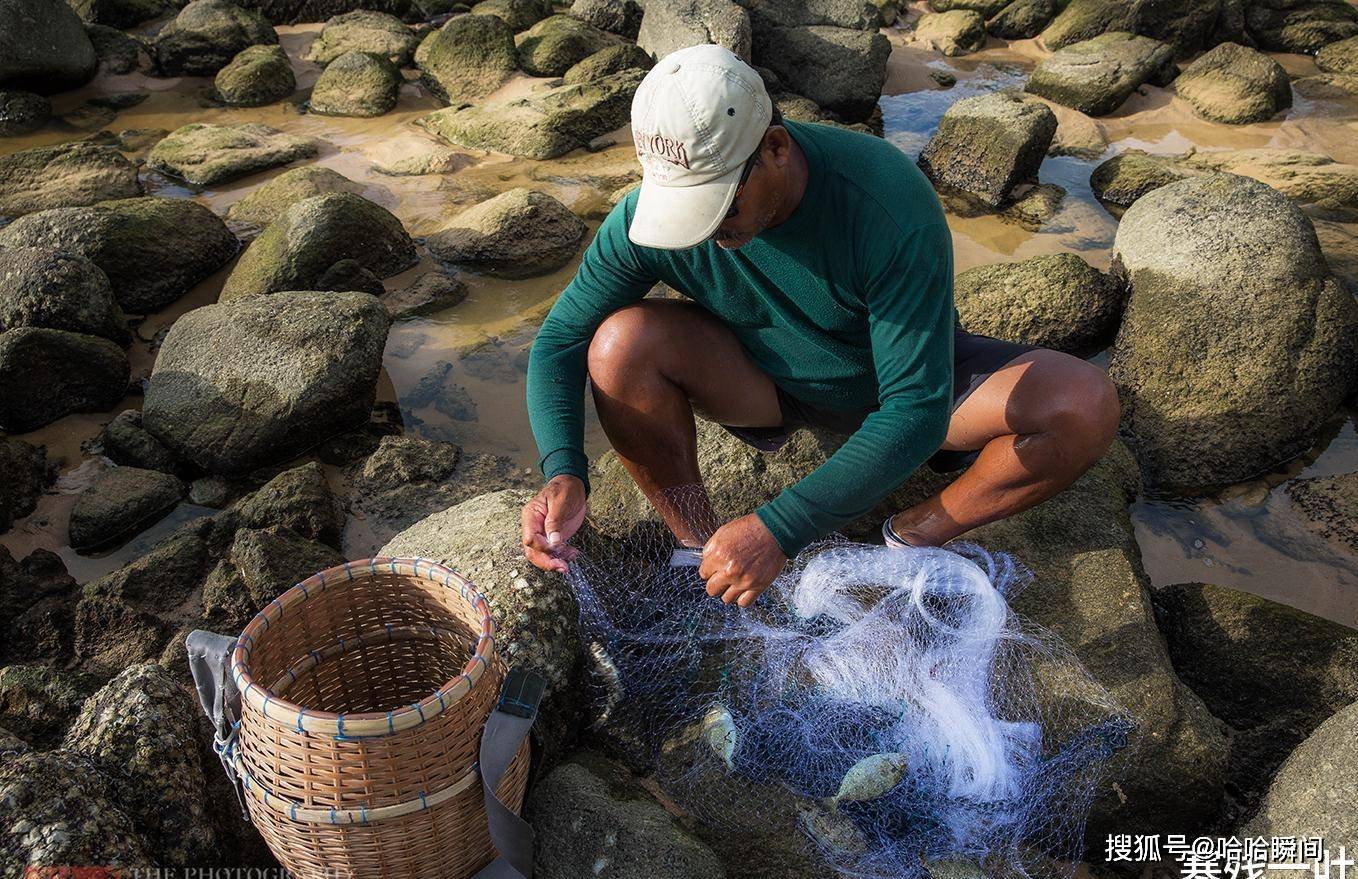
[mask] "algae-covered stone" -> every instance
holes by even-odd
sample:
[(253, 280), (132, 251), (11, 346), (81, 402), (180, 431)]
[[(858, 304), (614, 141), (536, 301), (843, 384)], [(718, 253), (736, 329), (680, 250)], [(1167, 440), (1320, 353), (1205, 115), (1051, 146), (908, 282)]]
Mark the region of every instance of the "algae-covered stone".
[(823, 25), (759, 28), (754, 32), (754, 54), (775, 73), (787, 88), (810, 99), (820, 106), (848, 122), (867, 120), (875, 108), (886, 77), (886, 63), (891, 50), (890, 43), (885, 36), (877, 32)]
[(973, 10), (957, 9), (946, 12), (923, 14), (915, 26), (915, 39), (950, 57), (965, 55), (978, 51), (985, 46), (986, 38), (985, 19)]
[(633, 69), (648, 71), (654, 64), (649, 55), (634, 44), (624, 43), (602, 49), (585, 58), (566, 71), (563, 78), (565, 84), (570, 85), (590, 82), (603, 77)]
[(336, 192), (362, 193), (365, 187), (331, 169), (315, 165), (306, 165), (284, 171), (232, 205), (226, 213), (231, 221), (250, 223), (265, 226), (271, 223), (293, 204), (313, 196)]
[(23, 216), (0, 231), (0, 247), (47, 246), (87, 258), (105, 272), (124, 312), (145, 314), (170, 303), (225, 264), (236, 252), (239, 244), (220, 218), (206, 207), (189, 199), (142, 197), (102, 202), (93, 206), (47, 210)]
[(107, 73), (120, 75), (136, 71), (148, 73), (155, 69), (150, 53), (150, 44), (115, 28), (92, 24), (87, 26), (87, 31), (96, 53), (102, 70)]
[(208, 305), (186, 313), (173, 324), (159, 353), (146, 392), (142, 421), (148, 430), (181, 457), (215, 473), (236, 474), (289, 458), (334, 435), (366, 423), (371, 410), (389, 319), (378, 299), (363, 293), (283, 292)]
[(142, 427), (140, 410), (130, 409), (120, 413), (101, 431), (96, 440), (96, 450), (116, 464), (125, 466), (176, 474), (181, 469), (180, 462), (157, 440)]
[(48, 122), (51, 116), (51, 105), (47, 98), (30, 92), (29, 91), (0, 91), (0, 137), (20, 137), (36, 131)]
[(185, 485), (175, 476), (162, 472), (131, 467), (114, 467), (107, 470), (77, 497), (71, 514), (69, 535), (71, 546), (81, 552), (102, 548), (137, 533), (161, 518), (178, 504), (185, 492)]
[(8, 530), (14, 521), (33, 512), (48, 480), (45, 449), (11, 437), (2, 437), (0, 441), (0, 477), (7, 486), (7, 491), (0, 495), (0, 533)]
[(381, 116), (396, 107), (399, 90), (403, 80), (399, 70), (385, 56), (357, 51), (351, 51), (331, 61), (319, 77), (312, 91), (308, 107), (309, 112), (323, 115), (365, 117)]
[[(644, 10), (643, 6), (636, 0), (574, 0), (570, 9), (570, 14), (601, 29), (633, 40), (637, 38)], [(494, 2), (494, 0), (483, 0), (483, 2)]]
[(1158, 620), (1166, 638), (1170, 656), (1180, 677), (1202, 698), (1212, 713), (1234, 728), (1229, 771), (1235, 797), (1247, 803), (1256, 801), (1270, 775), (1296, 746), (1331, 715), (1358, 699), (1358, 631), (1254, 595), (1217, 585), (1190, 583), (1157, 590), (1154, 597)]
[(1358, 35), (1358, 9), (1344, 0), (1268, 0), (1268, 2), (1250, 2), (1245, 7), (1245, 21), (1250, 35), (1261, 50), (1298, 53), (1313, 53), (1326, 45), (1350, 38)]
[(478, 496), (423, 519), (399, 534), (382, 547), (379, 554), (396, 557), (420, 557), (446, 564), (473, 581), (478, 591), (487, 597), (496, 624), (497, 646), (510, 663), (534, 667), (547, 678), (548, 687), (535, 728), (542, 736), (545, 768), (558, 761), (574, 735), (580, 718), (581, 652), (577, 623), (578, 609), (571, 588), (559, 574), (539, 570), (523, 558), (521, 538), (521, 508), (533, 496), (530, 490), (504, 490)]
[(545, 193), (517, 187), (472, 207), (455, 217), (451, 225), (427, 238), (428, 249), (437, 258), (489, 275), (516, 279), (549, 273), (567, 263), (577, 252), (587, 230), (586, 225), (558, 200)]
[(248, 528), (259, 529), (280, 527), (288, 529), (303, 537), (316, 540), (336, 548), (340, 545), (344, 515), (318, 464), (311, 462), (280, 473), (263, 486), (232, 504), (226, 515)]
[(917, 162), (932, 181), (969, 193), (988, 205), (997, 206), (1007, 201), (1016, 185), (1034, 179), (1055, 133), (1057, 121), (1051, 109), (1041, 102), (1016, 92), (996, 92), (964, 99), (954, 104), (943, 115), (938, 130), (925, 147)]
[(24, 326), (0, 333), (0, 428), (20, 432), (32, 430), (73, 412), (95, 411), (113, 406), (126, 394), (130, 368), (126, 355), (120, 346), (104, 338), (61, 330)]
[(512, 29), (501, 19), (492, 15), (462, 15), (452, 19), (421, 42), (414, 56), (416, 64), (423, 73), (425, 81), (434, 92), (450, 102), (477, 101), (499, 88), (517, 70), (518, 58)]
[(191, 123), (177, 129), (154, 146), (147, 157), (147, 166), (202, 186), (213, 185), (317, 155), (319, 146), (312, 138), (285, 134), (273, 127), (257, 123), (217, 124)]
[(249, 4), (264, 14), (270, 21), (281, 24), (293, 24), (303, 22), (323, 22), (342, 14), (362, 9), (390, 14), (407, 21), (416, 21), (437, 13), (424, 11), (426, 6), (432, 8), (438, 4), (430, 2), (416, 3), (411, 0), (248, 0)]
[(255, 10), (242, 8), (227, 0), (192, 0), (178, 15), (157, 34), (153, 49), (160, 72), (168, 76), (212, 76), (225, 66), (240, 52), (249, 46), (260, 44), (278, 44), (278, 35), (265, 17)]
[(1157, 40), (1124, 32), (1109, 32), (1089, 40), (1072, 44), (1043, 59), (1034, 70), (1025, 88), (1029, 92), (1095, 116), (1111, 114), (1144, 82), (1165, 86), (1172, 78), (1176, 70), (1171, 47)]
[(245, 48), (215, 75), (214, 86), (218, 97), (227, 104), (250, 107), (266, 105), (287, 97), (296, 90), (295, 74), (284, 50), (278, 45), (258, 45)]
[(225, 302), (252, 294), (313, 288), (339, 262), (351, 260), (376, 278), (386, 278), (414, 265), (417, 260), (414, 245), (398, 219), (385, 209), (351, 192), (333, 192), (301, 200), (288, 207), (246, 250), (224, 284), (218, 301)]
[(1115, 334), (1123, 297), (1122, 285), (1073, 254), (1066, 253), (1034, 257), (1020, 262), (975, 267), (957, 275), (955, 282), (956, 309), (962, 325), (967, 331), (1087, 357), (1103, 349)]
[(82, 673), (62, 670), (39, 664), (13, 664), (0, 669), (0, 725), (36, 747), (50, 747), (60, 740), (66, 728), (78, 713), (85, 698), (99, 686), (98, 680)]
[(471, 7), (471, 15), (493, 15), (504, 21), (514, 33), (525, 30), (553, 14), (552, 4), (547, 0), (482, 0)]
[(633, 95), (646, 72), (639, 70), (629, 70), (585, 83), (562, 86), (521, 99), (475, 107), (445, 109), (419, 119), (416, 124), (454, 145), (491, 150), (534, 159), (555, 158), (627, 123)]
[(941, 13), (959, 9), (976, 11), (984, 18), (988, 19), (997, 14), (1008, 4), (1009, 0), (930, 0), (929, 7), (935, 12)]
[(1138, 198), (1122, 218), (1114, 245), (1114, 257), (1130, 279), (1132, 291), (1108, 366), (1123, 402), (1123, 424), (1148, 475), (1157, 482), (1199, 486), (1241, 481), (1283, 462), (1305, 448), (1348, 392), (1358, 371), (1358, 303), (1329, 272), (1311, 223), (1287, 197), (1260, 182), (1233, 175), (1213, 174), (1177, 181)]
[(229, 550), (208, 575), (203, 584), (204, 614), (217, 629), (239, 631), (262, 609), (295, 584), (315, 573), (344, 563), (345, 559), (334, 548), (302, 537), (283, 528), (261, 529), (240, 528), (235, 533)]
[(0, 4), (0, 89), (18, 89), (46, 94), (76, 88), (89, 80), (96, 71), (97, 59), (91, 42), (78, 16), (63, 0), (3, 0)]
[(1243, 124), (1267, 120), (1283, 109), (1292, 106), (1291, 84), (1287, 74), (1275, 60), (1253, 49), (1232, 43), (1222, 43), (1203, 55), (1183, 70), (1175, 82), (1175, 92), (1191, 105), (1197, 114), (1209, 120), (1231, 124)]
[(1340, 74), (1358, 74), (1358, 35), (1326, 45), (1317, 51), (1314, 59), (1317, 68), (1325, 72)]
[(1222, 0), (1185, 0), (1175, 3), (1126, 3), (1121, 0), (1071, 0), (1064, 4), (1058, 4), (1061, 10), (1039, 36), (1047, 48), (1055, 50), (1111, 32), (1129, 32), (1157, 39), (1170, 45), (1176, 56), (1182, 56), (1213, 44), (1224, 18)]
[(638, 46), (659, 60), (677, 50), (699, 44), (711, 43), (724, 46), (747, 62), (751, 59), (752, 26), (746, 10), (730, 0), (647, 0), (636, 41)]
[(87, 25), (93, 24), (123, 29), (133, 28), (142, 23), (177, 11), (177, 6), (165, 0), (68, 0), (69, 5)]
[(526, 72), (538, 76), (560, 76), (576, 63), (598, 51), (619, 42), (619, 38), (592, 25), (566, 14), (557, 14), (544, 19), (515, 37), (520, 67)]
[(411, 66), (419, 40), (410, 27), (393, 15), (367, 10), (357, 10), (330, 18), (310, 47), (306, 59), (325, 66), (348, 52), (355, 51), (381, 55), (398, 67)]
[(1296, 480), (1288, 484), (1286, 489), (1289, 497), (1307, 526), (1319, 535), (1358, 554), (1358, 474), (1349, 473), (1332, 476)]
[(200, 750), (197, 719), (201, 709), (193, 693), (177, 681), (159, 664), (132, 665), (85, 701), (61, 748), (82, 754), (120, 781), (118, 807), (136, 821), (158, 863), (209, 863), (220, 856), (218, 835), (208, 817), (203, 792), (207, 784)]
[(1099, 200), (1121, 208), (1126, 208), (1147, 192), (1192, 175), (1171, 158), (1151, 155), (1139, 150), (1128, 150), (1103, 162), (1091, 172), (1090, 182), (1093, 193)]
[(468, 285), (461, 278), (438, 272), (429, 272), (418, 277), (407, 286), (383, 295), (381, 299), (394, 319), (420, 316), (444, 310), (456, 305), (465, 299), (469, 291)]
[(112, 870), (153, 869), (157, 862), (134, 820), (121, 810), (121, 791), (118, 783), (85, 756), (60, 749), (48, 752), (30, 752), (0, 762), (0, 866), (7, 875), (23, 876), (28, 868), (40, 873), (54, 865), (93, 864)]
[(571, 879), (589, 874), (602, 862), (612, 873), (663, 879), (698, 876), (708, 879), (723, 879), (727, 871), (712, 849), (684, 829), (622, 766), (592, 751), (577, 752), (550, 772), (534, 788), (524, 804), (525, 817), (534, 827), (544, 879)]
[(126, 344), (130, 339), (125, 318), (114, 297), (111, 285), (103, 271), (87, 259), (47, 247), (20, 247), (0, 248), (0, 332), (22, 326), (43, 327), (101, 336), (119, 344)]
[(142, 192), (135, 166), (113, 147), (80, 142), (23, 150), (0, 157), (0, 216), (16, 217), (28, 213), (54, 208), (90, 205), (105, 200), (139, 196)]
[(1059, 9), (1055, 0), (1013, 0), (987, 21), (987, 32), (1001, 39), (1012, 40), (1032, 38), (1042, 31), (1056, 14)]

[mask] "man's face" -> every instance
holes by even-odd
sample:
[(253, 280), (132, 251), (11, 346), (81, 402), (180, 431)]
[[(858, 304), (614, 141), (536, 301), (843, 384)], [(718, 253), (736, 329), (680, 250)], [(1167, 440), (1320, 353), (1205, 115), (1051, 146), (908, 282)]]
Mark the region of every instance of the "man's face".
[(734, 215), (728, 215), (710, 239), (724, 249), (731, 250), (742, 247), (771, 225), (781, 206), (787, 187), (787, 171), (788, 139), (785, 129), (775, 127), (767, 131), (758, 152), (758, 158), (732, 204)]

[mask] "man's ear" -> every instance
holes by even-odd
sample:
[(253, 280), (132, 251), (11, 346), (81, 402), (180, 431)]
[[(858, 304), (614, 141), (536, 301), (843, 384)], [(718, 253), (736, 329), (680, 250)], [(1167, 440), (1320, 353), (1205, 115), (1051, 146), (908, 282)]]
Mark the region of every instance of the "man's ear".
[(771, 154), (774, 163), (780, 167), (785, 166), (790, 159), (790, 136), (785, 128), (781, 126), (771, 126), (765, 134), (764, 146)]

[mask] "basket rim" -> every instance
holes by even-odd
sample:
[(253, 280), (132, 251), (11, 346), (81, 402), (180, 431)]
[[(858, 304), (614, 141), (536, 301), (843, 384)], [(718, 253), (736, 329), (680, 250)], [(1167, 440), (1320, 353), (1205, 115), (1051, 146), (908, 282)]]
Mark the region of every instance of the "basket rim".
[[(488, 601), (471, 580), (440, 563), (422, 558), (376, 556), (368, 559), (351, 561), (320, 571), (288, 589), (255, 615), (239, 636), (231, 654), (231, 675), (243, 701), (242, 711), (252, 710), (271, 721), (289, 726), (299, 733), (323, 733), (342, 739), (387, 736), (420, 725), (446, 712), (471, 690), (495, 660), (494, 625)], [(480, 617), (481, 630), (472, 656), (459, 673), (418, 703), (389, 711), (338, 713), (307, 709), (279, 696), (253, 678), (247, 667), (255, 641), (290, 608), (308, 601), (331, 586), (374, 577), (380, 572), (413, 576), (451, 588), (455, 586)]]

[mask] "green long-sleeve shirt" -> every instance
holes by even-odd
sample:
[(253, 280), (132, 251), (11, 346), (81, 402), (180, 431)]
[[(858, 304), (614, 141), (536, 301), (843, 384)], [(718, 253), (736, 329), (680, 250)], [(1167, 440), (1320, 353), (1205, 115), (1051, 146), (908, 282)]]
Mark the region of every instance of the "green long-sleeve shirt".
[(608, 214), (587, 250), (577, 273), (548, 314), (532, 348), (527, 379), (528, 409), (546, 478), (565, 473), (587, 479), (587, 460), (583, 450), (583, 398), (588, 346), (597, 327), (612, 311), (640, 299), (659, 280), (682, 292), (726, 322), (753, 362), (792, 397), (832, 410), (879, 407), (825, 463), (755, 511), (788, 556), (875, 507), (943, 443), (951, 410), (954, 326), (952, 245), (942, 208), (926, 177), (898, 148), (876, 137), (831, 126), (787, 121), (787, 129), (807, 157), (809, 180), (801, 203), (784, 223), (762, 233), (738, 250), (727, 251), (710, 242), (674, 252), (635, 245), (626, 237), (637, 195), (633, 191)]

